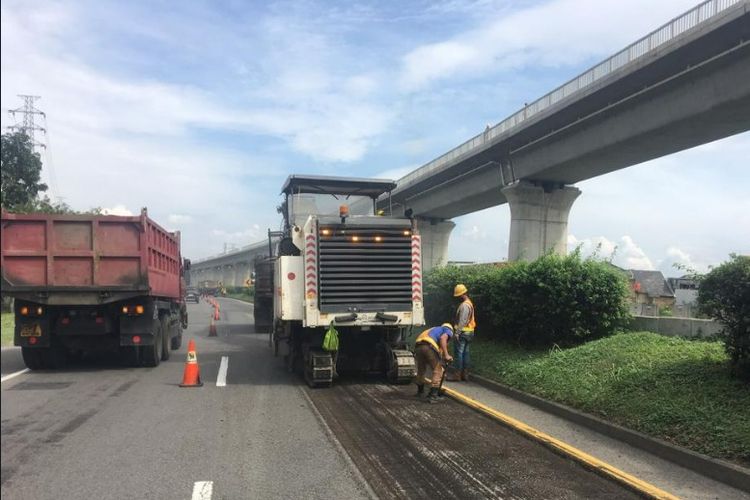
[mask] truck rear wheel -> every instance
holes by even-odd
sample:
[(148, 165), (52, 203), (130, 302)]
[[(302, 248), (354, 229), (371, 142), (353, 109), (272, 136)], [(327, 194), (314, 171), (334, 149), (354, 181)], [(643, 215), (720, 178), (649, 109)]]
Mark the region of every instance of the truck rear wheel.
[(142, 357), (141, 361), (144, 367), (154, 367), (158, 366), (161, 360), (163, 347), (163, 342), (162, 337), (163, 335), (161, 322), (158, 320), (154, 320), (152, 327), (153, 343), (150, 345), (140, 347)]
[(182, 325), (178, 323), (175, 327), (175, 331), (173, 335), (170, 340), (170, 346), (172, 350), (177, 350), (181, 348), (182, 342), (183, 330)]
[(162, 344), (161, 361), (165, 361), (169, 360), (170, 356), (170, 348), (171, 330), (169, 326), (169, 316), (163, 316), (160, 321), (161, 330), (162, 334)]

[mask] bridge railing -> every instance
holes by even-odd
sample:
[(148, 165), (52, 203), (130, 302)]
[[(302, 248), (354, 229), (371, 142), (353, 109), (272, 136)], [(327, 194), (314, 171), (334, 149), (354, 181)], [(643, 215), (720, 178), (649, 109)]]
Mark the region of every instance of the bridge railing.
[(612, 73), (622, 67), (643, 57), (684, 32), (701, 25), (725, 10), (746, 0), (707, 0), (669, 22), (598, 64), (521, 109), (496, 125), (488, 128), (481, 133), (403, 177), (398, 182), (399, 189), (405, 187), (432, 173), (460, 156), (481, 146), (487, 142), (516, 127), (531, 117), (588, 87), (601, 78)]

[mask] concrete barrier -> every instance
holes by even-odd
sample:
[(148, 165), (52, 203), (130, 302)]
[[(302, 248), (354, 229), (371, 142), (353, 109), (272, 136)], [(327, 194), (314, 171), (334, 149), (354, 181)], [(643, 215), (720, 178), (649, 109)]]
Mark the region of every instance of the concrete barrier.
[(716, 321), (703, 319), (674, 317), (634, 316), (630, 326), (630, 330), (643, 331), (650, 331), (667, 336), (676, 336), (688, 338), (707, 338), (717, 336), (722, 328), (722, 325)]

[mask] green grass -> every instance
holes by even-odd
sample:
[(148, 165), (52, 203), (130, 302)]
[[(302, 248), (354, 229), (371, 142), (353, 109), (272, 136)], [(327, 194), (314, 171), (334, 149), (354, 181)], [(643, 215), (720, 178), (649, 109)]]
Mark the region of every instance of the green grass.
[(223, 296), (247, 302), (253, 302), (253, 297), (248, 294), (240, 293), (228, 293)]
[(1, 318), (1, 328), (0, 332), (1, 336), (1, 340), (0, 345), (5, 346), (13, 346), (13, 340), (15, 324), (14, 313), (2, 313)]
[(619, 424), (711, 456), (731, 460), (750, 467), (750, 385), (728, 377), (728, 361), (721, 342), (695, 341), (666, 337), (648, 332), (621, 333), (573, 348), (542, 351), (527, 351), (515, 346), (478, 339), (472, 346), (472, 362), (477, 373), (524, 391), (571, 406)]

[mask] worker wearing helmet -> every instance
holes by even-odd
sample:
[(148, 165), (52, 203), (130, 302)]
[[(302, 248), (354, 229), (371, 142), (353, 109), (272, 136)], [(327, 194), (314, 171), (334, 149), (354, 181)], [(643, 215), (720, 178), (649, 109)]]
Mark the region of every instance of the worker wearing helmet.
[(468, 295), (468, 288), (463, 284), (457, 284), (454, 289), (454, 295), (460, 302), (456, 311), (455, 325), (454, 350), (456, 357), (455, 367), (458, 372), (457, 380), (468, 381), (469, 373), (470, 351), (469, 352), (470, 343), (473, 339), (476, 325), (475, 316), (475, 309), (473, 304)]
[(416, 380), (417, 388), (416, 397), (422, 396), (424, 389), (425, 373), (428, 366), (432, 369), (431, 387), (427, 399), (431, 404), (439, 401), (439, 392), (444, 370), (441, 358), (447, 363), (451, 362), (453, 358), (448, 351), (448, 344), (454, 334), (453, 327), (449, 322), (442, 325), (425, 330), (416, 338), (415, 353), (417, 368), (417, 376)]

